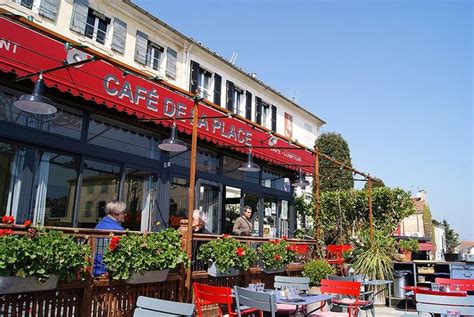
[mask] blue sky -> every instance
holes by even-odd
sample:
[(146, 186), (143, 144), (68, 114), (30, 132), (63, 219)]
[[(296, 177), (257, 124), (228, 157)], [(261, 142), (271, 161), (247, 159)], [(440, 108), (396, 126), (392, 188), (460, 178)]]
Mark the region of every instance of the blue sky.
[(244, 0), (226, 1), (143, 0), (134, 2), (186, 35), (193, 38), (229, 60), (233, 52), (238, 52), (236, 65), (250, 73), (256, 72), (258, 78), (287, 96), (292, 97), (295, 91), (298, 103), (327, 122), (322, 130), (340, 133), (348, 141), (354, 167), (382, 179), (387, 186), (400, 187), (415, 194), (419, 188), (426, 190), (430, 207), (434, 218), (441, 221), (444, 217), (464, 239), (474, 240), (473, 165), (472, 40), (473, 2), (456, 0), (444, 1), (435, 0), (363, 1)]

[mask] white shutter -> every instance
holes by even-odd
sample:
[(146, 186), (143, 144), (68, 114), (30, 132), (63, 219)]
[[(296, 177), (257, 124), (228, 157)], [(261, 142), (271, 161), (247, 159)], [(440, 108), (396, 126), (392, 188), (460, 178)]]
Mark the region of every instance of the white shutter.
[(119, 19), (118, 18), (114, 18), (113, 27), (113, 32), (111, 48), (116, 51), (122, 54), (124, 54), (125, 49), (126, 37), (127, 24)]
[(136, 61), (141, 64), (146, 65), (146, 58), (148, 42), (148, 35), (142, 32), (137, 30), (136, 39), (135, 57), (135, 61)]
[(74, 0), (73, 7), (73, 11), (71, 21), (70, 29), (77, 32), (81, 34), (85, 33), (87, 17), (88, 16), (89, 2), (88, 0)]
[(167, 50), (167, 54), (166, 71), (166, 75), (171, 78), (174, 79), (176, 79), (176, 74), (177, 56), (177, 52), (174, 50), (168, 47)]
[(59, 0), (41, 0), (41, 2), (39, 8), (39, 15), (41, 15), (55, 22), (57, 15), (59, 3)]

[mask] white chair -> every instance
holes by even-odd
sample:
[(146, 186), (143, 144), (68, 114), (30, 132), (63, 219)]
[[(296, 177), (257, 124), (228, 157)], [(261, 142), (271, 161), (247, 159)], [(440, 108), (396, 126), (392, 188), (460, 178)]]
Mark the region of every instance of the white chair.
[(464, 297), (452, 296), (437, 295), (425, 294), (420, 294), (416, 293), (415, 297), (417, 302), (416, 307), (418, 312), (420, 313), (443, 314), (447, 314), (448, 311), (455, 311), (459, 312), (461, 316), (468, 315), (474, 315), (474, 296), (468, 296)]
[(235, 285), (234, 290), (238, 317), (242, 316), (241, 308), (239, 307), (244, 306), (254, 308), (263, 312), (269, 312), (272, 317), (276, 316), (277, 307), (276, 302), (276, 297), (274, 294), (252, 291), (236, 286)]
[(188, 316), (190, 317), (194, 315), (194, 304), (183, 303), (171, 301), (164, 300), (142, 296), (137, 298), (136, 308), (133, 315), (135, 317), (159, 317), (170, 316), (174, 317), (183, 316)]

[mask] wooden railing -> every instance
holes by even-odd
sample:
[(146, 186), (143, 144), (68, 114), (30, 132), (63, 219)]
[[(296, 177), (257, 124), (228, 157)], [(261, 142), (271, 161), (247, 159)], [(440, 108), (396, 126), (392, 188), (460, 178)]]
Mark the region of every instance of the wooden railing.
[[(0, 294), (0, 316), (86, 316), (90, 317), (107, 316), (132, 316), (138, 296), (146, 296), (176, 301), (192, 301), (192, 296), (185, 297), (184, 287), (185, 271), (182, 267), (175, 272), (170, 273), (166, 281), (159, 283), (153, 283), (130, 285), (120, 281), (110, 281), (105, 277), (92, 277), (92, 266), (90, 266), (85, 281), (60, 282), (56, 290), (15, 294)], [(264, 274), (258, 265), (237, 276), (216, 278), (208, 276), (206, 271), (207, 267), (205, 263), (199, 263), (194, 260), (191, 281), (215, 285), (232, 287), (236, 285), (244, 286), (250, 283), (262, 282), (269, 288), (273, 287), (274, 274)], [(91, 229), (84, 229), (49, 227), (44, 228), (58, 230), (66, 234), (73, 235), (79, 243), (88, 243), (92, 249), (91, 259), (93, 259), (98, 240), (109, 238), (110, 231), (103, 231)], [(219, 235), (201, 234), (194, 234), (193, 259), (198, 246), (203, 243), (219, 237)], [(268, 238), (252, 237), (235, 237), (240, 241), (255, 247), (269, 240)], [(286, 275), (300, 275), (303, 264), (295, 263), (287, 266)], [(310, 250), (314, 249), (316, 240), (306, 240), (290, 239), (289, 243), (306, 244), (310, 245)], [(17, 227), (13, 230), (15, 234), (26, 234), (26, 228)], [(123, 235), (125, 231), (112, 231), (116, 235)], [(187, 239), (184, 235), (183, 240)]]

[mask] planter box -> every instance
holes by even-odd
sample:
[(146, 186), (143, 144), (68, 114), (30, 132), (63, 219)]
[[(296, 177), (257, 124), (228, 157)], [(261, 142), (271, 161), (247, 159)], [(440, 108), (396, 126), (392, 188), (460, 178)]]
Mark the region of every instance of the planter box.
[(458, 253), (444, 253), (444, 255), (445, 261), (450, 262), (455, 262), (460, 260), (460, 254)]
[(215, 264), (213, 262), (212, 265), (208, 268), (207, 273), (208, 271), (208, 275), (215, 277), (234, 276), (236, 276), (240, 274), (240, 271), (236, 269), (232, 268), (227, 271), (223, 272), (218, 271)]
[(166, 280), (168, 276), (169, 270), (170, 269), (167, 269), (163, 270), (146, 271), (142, 273), (132, 273), (130, 277), (126, 280), (125, 279), (125, 283), (130, 284), (138, 284), (153, 283), (162, 282)]
[(32, 292), (50, 290), (55, 289), (57, 286), (59, 278), (57, 275), (51, 275), (44, 283), (40, 283), (38, 277), (27, 277), (23, 278), (19, 277), (6, 277), (0, 276), (0, 294), (22, 293), (27, 292)]
[(267, 274), (272, 274), (281, 273), (286, 271), (286, 268), (284, 267), (280, 267), (282, 268), (272, 269), (268, 269), (262, 268), (262, 272), (266, 273)]

